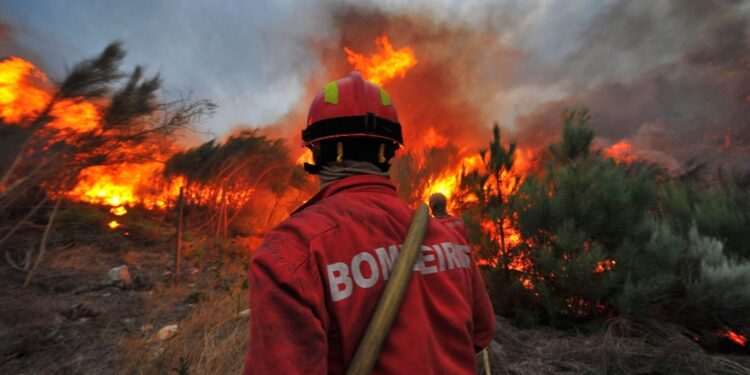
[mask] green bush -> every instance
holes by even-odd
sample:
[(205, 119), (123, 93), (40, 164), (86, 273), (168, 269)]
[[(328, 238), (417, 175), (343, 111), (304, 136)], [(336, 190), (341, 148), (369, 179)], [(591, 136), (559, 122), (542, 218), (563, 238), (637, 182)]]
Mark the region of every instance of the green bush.
[[(524, 326), (546, 324), (561, 327), (597, 326), (613, 316), (621, 316), (633, 321), (661, 321), (677, 324), (692, 335), (712, 335), (715, 342), (717, 332), (730, 329), (747, 334), (750, 330), (750, 262), (750, 194), (731, 182), (702, 183), (685, 179), (673, 178), (666, 181), (652, 174), (655, 169), (648, 166), (628, 165), (604, 158), (591, 148), (593, 133), (586, 111), (569, 111), (563, 115), (564, 128), (561, 142), (550, 147), (544, 171), (526, 179), (516, 193), (502, 202), (511, 204), (516, 227), (524, 241), (508, 250), (510, 254), (520, 254), (530, 261), (524, 269), (510, 272), (500, 264), (494, 269), (486, 269), (488, 288), (497, 312)], [(492, 210), (467, 207), (466, 215), (468, 227), (481, 232), (481, 218), (475, 214)], [(487, 240), (489, 233), (475, 239), (483, 254), (497, 254), (497, 244)]]

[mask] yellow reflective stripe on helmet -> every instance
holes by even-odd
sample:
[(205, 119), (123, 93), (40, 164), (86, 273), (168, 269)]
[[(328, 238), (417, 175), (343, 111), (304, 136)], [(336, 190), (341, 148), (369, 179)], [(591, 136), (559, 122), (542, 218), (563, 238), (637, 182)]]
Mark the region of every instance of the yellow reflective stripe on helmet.
[(324, 102), (332, 104), (338, 104), (339, 100), (339, 92), (338, 88), (337, 81), (332, 81), (325, 85), (323, 89), (324, 97)]
[(383, 88), (379, 87), (380, 95), (382, 104), (385, 106), (388, 106), (392, 104), (392, 103), (391, 99), (389, 95)]

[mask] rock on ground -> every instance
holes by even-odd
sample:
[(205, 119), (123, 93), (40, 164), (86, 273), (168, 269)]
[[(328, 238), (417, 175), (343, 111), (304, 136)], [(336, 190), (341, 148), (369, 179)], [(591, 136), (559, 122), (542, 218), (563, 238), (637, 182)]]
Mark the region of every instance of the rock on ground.
[(178, 330), (178, 325), (176, 324), (172, 324), (174, 325), (168, 325), (163, 327), (156, 333), (155, 338), (156, 340), (160, 341), (164, 341), (168, 340), (172, 338), (177, 334)]
[(121, 265), (123, 266), (115, 267), (109, 270), (100, 284), (103, 286), (112, 286), (127, 287), (131, 285), (132, 281), (128, 267), (125, 265)]

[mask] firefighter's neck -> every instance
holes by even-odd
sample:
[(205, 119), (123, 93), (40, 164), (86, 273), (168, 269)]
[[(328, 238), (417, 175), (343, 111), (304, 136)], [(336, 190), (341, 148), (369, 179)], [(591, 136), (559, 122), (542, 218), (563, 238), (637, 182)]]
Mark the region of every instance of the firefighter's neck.
[(433, 217), (436, 218), (445, 218), (449, 217), (449, 216), (446, 211), (433, 211)]
[(389, 178), (389, 174), (387, 172), (383, 172), (380, 168), (371, 162), (355, 160), (343, 160), (339, 162), (331, 162), (323, 166), (317, 175), (319, 179), (321, 189), (331, 183), (347, 177), (359, 175), (376, 175)]

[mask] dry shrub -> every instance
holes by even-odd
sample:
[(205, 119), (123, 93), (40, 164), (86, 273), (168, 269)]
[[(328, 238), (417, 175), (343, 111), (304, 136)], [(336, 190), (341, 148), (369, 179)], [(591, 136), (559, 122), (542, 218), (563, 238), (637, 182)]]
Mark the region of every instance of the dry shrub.
[(248, 319), (237, 317), (237, 301), (229, 295), (216, 292), (207, 300), (195, 306), (189, 314), (179, 322), (179, 331), (175, 337), (162, 343), (153, 339), (153, 334), (161, 327), (157, 326), (154, 331), (148, 333), (148, 337), (128, 340), (122, 347), (122, 373), (129, 374), (177, 373), (184, 374), (238, 374), (242, 369), (248, 336)]
[(708, 354), (675, 326), (660, 324), (637, 324), (621, 319), (610, 320), (605, 332), (597, 335), (584, 335), (580, 333), (559, 331), (549, 328), (522, 330), (515, 327), (502, 318), (498, 318), (495, 339), (490, 351), (493, 374), (634, 374), (643, 373), (666, 374), (718, 374), (737, 375), (750, 373), (750, 357)]
[(115, 265), (117, 261), (116, 257), (105, 254), (97, 247), (92, 245), (82, 245), (59, 251), (50, 252), (45, 263), (48, 268), (53, 271), (67, 271), (69, 272), (102, 274)]

